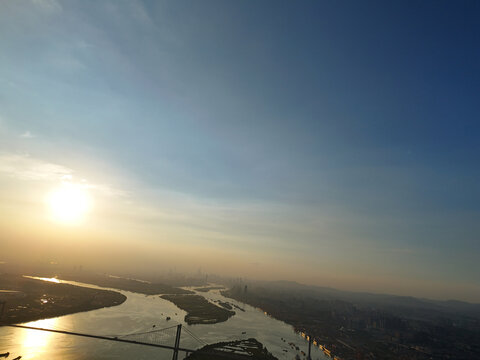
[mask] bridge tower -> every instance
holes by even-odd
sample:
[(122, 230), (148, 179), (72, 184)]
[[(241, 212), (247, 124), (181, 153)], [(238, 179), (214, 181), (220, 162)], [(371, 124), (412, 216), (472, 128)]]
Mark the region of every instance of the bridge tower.
[(177, 329), (175, 341), (173, 356), (172, 360), (178, 360), (178, 351), (180, 343), (181, 330), (182, 326), (180, 323), (177, 327)]

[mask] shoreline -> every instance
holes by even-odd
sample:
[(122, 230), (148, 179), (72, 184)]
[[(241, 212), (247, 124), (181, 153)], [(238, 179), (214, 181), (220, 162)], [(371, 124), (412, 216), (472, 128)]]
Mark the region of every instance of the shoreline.
[(126, 301), (127, 297), (121, 293), (110, 290), (99, 290), (75, 285), (51, 282), (23, 277), (22, 275), (4, 274), (0, 274), (0, 289), (5, 290), (4, 295), (0, 295), (0, 325), (21, 324), (46, 319), (115, 306), (119, 305)]
[(175, 294), (193, 294), (193, 291), (183, 289), (160, 283), (153, 283), (142, 280), (110, 275), (93, 273), (60, 273), (56, 275), (61, 279), (67, 281), (73, 281), (103, 287), (115, 289), (148, 295)]

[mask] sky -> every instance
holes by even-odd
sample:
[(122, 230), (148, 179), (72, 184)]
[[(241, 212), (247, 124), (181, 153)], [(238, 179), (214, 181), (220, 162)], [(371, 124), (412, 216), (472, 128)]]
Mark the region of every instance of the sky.
[[(0, 2), (0, 242), (2, 263), (28, 260), (105, 265), (120, 270), (151, 272), (175, 269), (265, 279), (283, 279), (344, 289), (480, 302), (480, 69), (480, 2), (470, 1), (235, 1), (91, 1), (21, 0)], [(67, 224), (52, 218), (47, 194), (68, 184), (88, 193), (89, 207), (79, 223)]]

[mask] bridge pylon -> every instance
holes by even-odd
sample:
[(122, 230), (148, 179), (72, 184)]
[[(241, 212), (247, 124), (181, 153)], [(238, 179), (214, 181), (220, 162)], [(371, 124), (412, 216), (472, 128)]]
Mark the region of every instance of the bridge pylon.
[(179, 350), (181, 332), (182, 324), (177, 325), (177, 329), (175, 341), (173, 355), (172, 360), (178, 360), (178, 348)]

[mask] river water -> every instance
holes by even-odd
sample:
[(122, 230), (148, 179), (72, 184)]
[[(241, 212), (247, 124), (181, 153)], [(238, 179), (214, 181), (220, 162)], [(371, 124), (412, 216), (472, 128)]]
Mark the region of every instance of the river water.
[[(183, 325), (180, 347), (195, 349), (204, 346), (187, 333), (187, 329), (206, 344), (254, 337), (279, 359), (294, 359), (296, 354), (305, 359), (300, 351), (308, 352), (308, 342), (299, 334), (295, 333), (292, 327), (265, 314), (260, 310), (224, 297), (216, 290), (200, 294), (211, 300), (226, 301), (244, 308), (245, 312), (235, 309), (236, 314), (223, 323), (200, 325), (187, 325), (183, 320), (186, 312), (179, 309), (172, 303), (159, 297), (112, 289), (127, 296), (127, 300), (122, 305), (26, 323), (22, 325), (106, 336), (122, 336), (170, 327), (179, 324)], [(7, 327), (0, 327), (0, 353), (10, 352), (9, 359), (22, 355), (22, 360), (35, 359), (64, 360), (103, 359), (171, 359), (173, 354), (171, 350), (104, 340), (93, 339), (41, 331)], [(176, 328), (154, 334), (150, 340), (160, 341), (163, 345), (174, 345)], [(312, 345), (312, 359), (330, 359), (319, 349)], [(100, 289), (107, 289), (97, 286), (69, 281), (60, 281), (67, 283)], [(148, 342), (149, 338), (129, 336), (129, 339)], [(294, 343), (300, 350), (292, 349), (288, 342)], [(183, 359), (186, 354), (179, 352), (179, 358)], [(172, 320), (166, 321), (168, 315)]]

